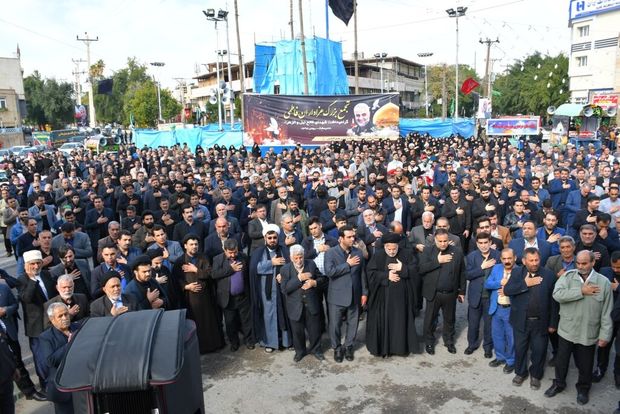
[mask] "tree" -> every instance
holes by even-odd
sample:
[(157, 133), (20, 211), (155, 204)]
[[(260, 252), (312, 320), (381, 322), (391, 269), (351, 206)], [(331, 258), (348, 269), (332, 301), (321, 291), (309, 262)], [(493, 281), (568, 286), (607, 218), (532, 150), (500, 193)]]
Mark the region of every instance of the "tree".
[[(153, 127), (157, 125), (158, 112), (157, 87), (155, 83), (150, 79), (143, 82), (135, 89), (128, 91), (129, 94), (124, 109), (127, 114), (133, 114), (135, 121), (135, 126), (142, 128), (145, 127)], [(170, 91), (162, 88), (161, 92), (162, 112), (162, 116), (165, 120), (174, 118), (179, 114), (182, 108), (181, 104), (174, 99)]]
[[(428, 73), (428, 86), (429, 102), (430, 106), (429, 111), (435, 117), (440, 117), (442, 113), (442, 105), (437, 103), (438, 99), (442, 98), (442, 82), (444, 71), (446, 80), (446, 105), (448, 109), (448, 117), (452, 116), (449, 112), (450, 102), (454, 98), (455, 84), (455, 65), (432, 65), (427, 67)], [(473, 94), (464, 95), (460, 90), (461, 85), (465, 79), (471, 77), (482, 83), (477, 77), (476, 73), (469, 65), (459, 65), (459, 115), (460, 116), (468, 117), (473, 116), (476, 110)]]
[(568, 101), (569, 96), (568, 85), (568, 59), (563, 53), (554, 57), (541, 55), (538, 51), (534, 53), (526, 57), (523, 61), (518, 60), (507, 68), (506, 72), (496, 78), (493, 89), (498, 92), (493, 99), (493, 112), (502, 115), (529, 114), (545, 116), (549, 105), (558, 106)]
[(28, 112), (27, 122), (38, 125), (50, 124), (55, 129), (61, 128), (66, 124), (72, 122), (74, 118), (73, 87), (70, 83), (64, 82), (59, 82), (54, 79), (43, 79), (37, 70), (33, 74), (24, 79), (24, 86)]

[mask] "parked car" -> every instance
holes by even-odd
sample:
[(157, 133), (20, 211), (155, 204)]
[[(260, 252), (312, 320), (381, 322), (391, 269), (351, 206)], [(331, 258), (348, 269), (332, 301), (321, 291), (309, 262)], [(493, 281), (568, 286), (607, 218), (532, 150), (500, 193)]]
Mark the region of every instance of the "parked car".
[(19, 157), (25, 158), (31, 153), (37, 153), (41, 152), (38, 148), (34, 147), (24, 147), (26, 148), (22, 148), (18, 154)]
[(9, 148), (8, 150), (14, 154), (12, 155), (16, 155), (17, 156), (22, 149), (27, 148), (27, 146), (23, 145), (17, 145), (19, 146), (14, 146)]
[(67, 155), (71, 155), (71, 152), (79, 150), (84, 148), (83, 144), (80, 142), (67, 142), (62, 145), (62, 146), (58, 148), (59, 151)]

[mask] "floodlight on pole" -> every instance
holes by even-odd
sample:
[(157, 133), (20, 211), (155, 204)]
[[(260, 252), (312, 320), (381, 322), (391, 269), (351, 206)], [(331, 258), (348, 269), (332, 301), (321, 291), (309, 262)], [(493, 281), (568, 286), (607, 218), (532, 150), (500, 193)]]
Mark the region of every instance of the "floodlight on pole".
[(460, 6), (455, 10), (452, 8), (446, 10), (446, 12), (450, 18), (455, 18), (456, 22), (456, 56), (455, 79), (455, 105), (454, 118), (458, 118), (459, 86), (459, 66), (458, 62), (459, 40), (459, 33), (458, 18), (465, 16), (466, 12), (468, 8)]
[(385, 92), (384, 91), (384, 87), (383, 70), (383, 66), (385, 62), (385, 58), (389, 55), (385, 52), (381, 52), (379, 53), (375, 53), (374, 56), (377, 59), (381, 59), (380, 74), (381, 89), (381, 93)]
[[(428, 99), (428, 84), (427, 69), (427, 65), (425, 60), (424, 67), (424, 77), (425, 77), (424, 81), (425, 87), (425, 114), (428, 119), (429, 112), (428, 108), (429, 104)], [(418, 53), (418, 57), (423, 58), (425, 58), (433, 56), (434, 52), (420, 52), (422, 53)]]

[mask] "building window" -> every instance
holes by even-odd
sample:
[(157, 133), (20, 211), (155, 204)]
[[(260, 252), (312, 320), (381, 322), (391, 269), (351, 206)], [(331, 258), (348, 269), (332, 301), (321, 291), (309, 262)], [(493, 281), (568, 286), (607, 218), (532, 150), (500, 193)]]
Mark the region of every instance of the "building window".
[(578, 27), (578, 31), (579, 37), (588, 37), (589, 35), (589, 25), (585, 25), (585, 26)]
[(577, 58), (576, 56), (577, 62), (577, 66), (580, 67), (586, 67), (588, 64), (588, 57), (586, 56), (578, 56)]
[(7, 109), (7, 104), (6, 97), (4, 97), (0, 96), (0, 110)]

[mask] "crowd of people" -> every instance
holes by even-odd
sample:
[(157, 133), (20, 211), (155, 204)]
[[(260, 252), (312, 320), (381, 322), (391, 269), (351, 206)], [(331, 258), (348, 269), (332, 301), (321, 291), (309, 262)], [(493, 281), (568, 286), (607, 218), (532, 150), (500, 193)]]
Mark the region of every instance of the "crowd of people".
[[(8, 413), (13, 387), (12, 372), (16, 370), (15, 383), (27, 398), (54, 401), (58, 412), (72, 412), (70, 397), (56, 391), (52, 377), (70, 340), (85, 319), (148, 309), (184, 309), (196, 325), (200, 353), (260, 347), (267, 353), (292, 348), (295, 363), (309, 355), (325, 361), (321, 339), (327, 335), (335, 362), (354, 361), (359, 321), (364, 320), (366, 347), (371, 354), (383, 358), (421, 353), (434, 356), (440, 324), (443, 344), (452, 355), (456, 353), (455, 323), (457, 302), (467, 302), (467, 346), (463, 353), (471, 355), (481, 348), (491, 367), (513, 374), (512, 385), (521, 386), (528, 378), (531, 389), (539, 389), (546, 365), (555, 367), (555, 379), (544, 395), (551, 397), (564, 390), (571, 354), (578, 368), (577, 403), (587, 404), (591, 385), (605, 377), (620, 318), (619, 301), (614, 302), (620, 278), (620, 156), (606, 147), (551, 147), (544, 150), (536, 144), (513, 147), (507, 139), (435, 138), (413, 134), (396, 141), (342, 141), (319, 147), (261, 152), (260, 148), (143, 147), (123, 145), (118, 153), (33, 154), (26, 159), (4, 159), (9, 183), (1, 185), (0, 220), (7, 256), (16, 258), (16, 275), (0, 271), (0, 361), (3, 347), (11, 350), (13, 364), (2, 363), (0, 401)], [(18, 341), (17, 306), (23, 310), (23, 328), (33, 354), (39, 385), (38, 391), (24, 366)], [(620, 359), (616, 353), (613, 370), (616, 387), (620, 387)], [(422, 332), (417, 332), (415, 320), (423, 317)]]

